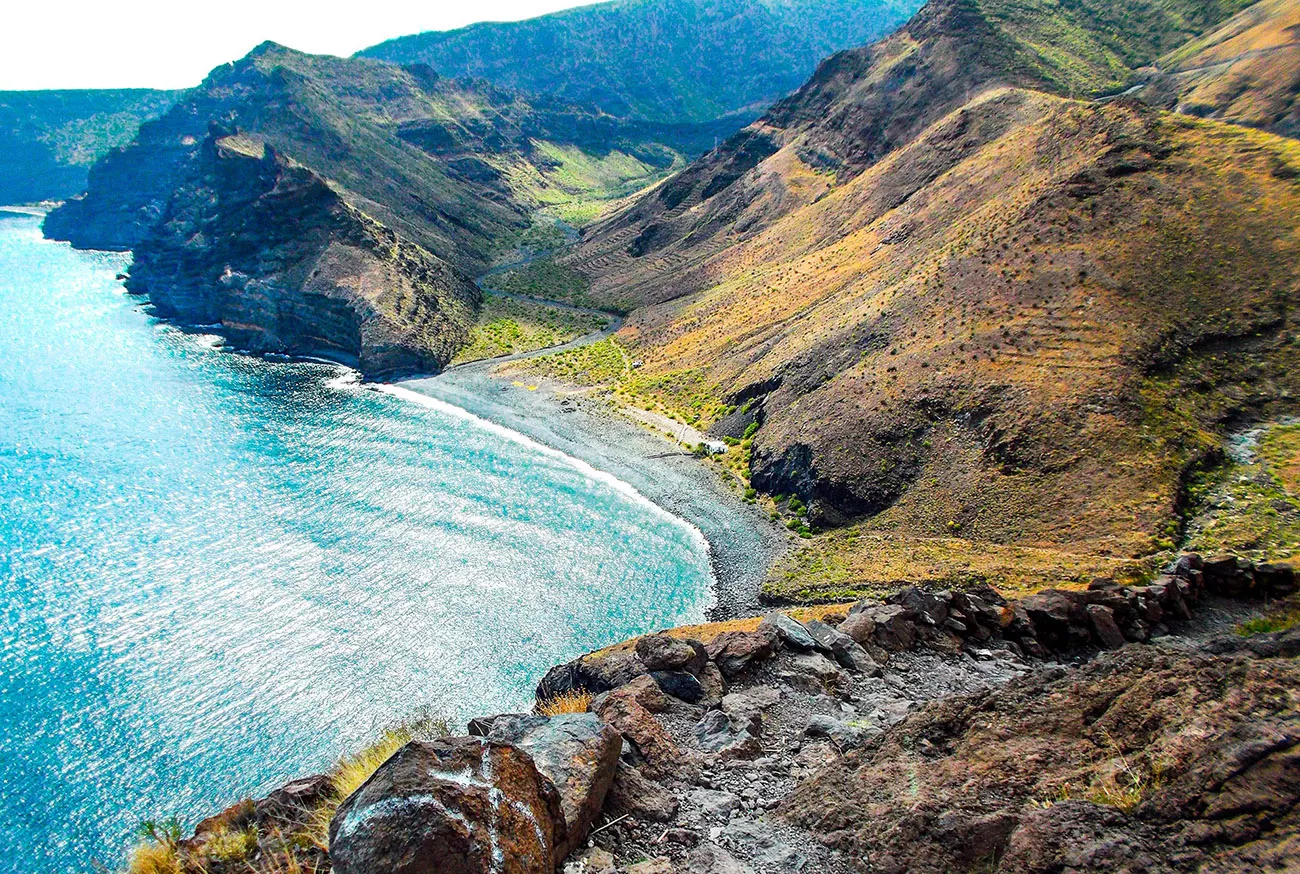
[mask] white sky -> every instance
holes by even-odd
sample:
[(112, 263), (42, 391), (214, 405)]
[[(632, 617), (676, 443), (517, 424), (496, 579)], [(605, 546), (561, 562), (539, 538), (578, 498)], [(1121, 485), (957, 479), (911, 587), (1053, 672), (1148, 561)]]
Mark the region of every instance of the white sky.
[(587, 0), (474, 0), (467, 2), (392, 0), (354, 0), (344, 3), (262, 0), (5, 0), (0, 6), (0, 90), (55, 88), (155, 87), (178, 88), (196, 85), (213, 66), (241, 57), (266, 38), (308, 52), (347, 55), (388, 38), (429, 30), (449, 29), (484, 20), (517, 20), (591, 2)]

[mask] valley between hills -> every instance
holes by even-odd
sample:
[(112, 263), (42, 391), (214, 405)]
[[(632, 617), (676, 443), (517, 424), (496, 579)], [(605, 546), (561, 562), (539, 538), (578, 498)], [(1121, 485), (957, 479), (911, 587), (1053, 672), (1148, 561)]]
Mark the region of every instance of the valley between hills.
[[(794, 4), (618, 0), (528, 22), (398, 38), (345, 59), (310, 55), (268, 42), (159, 107), (135, 93), (122, 110), (148, 115), (131, 139), (102, 140), (80, 196), (51, 188), (44, 234), (82, 248), (132, 251), (125, 287), (167, 320), (215, 331), (245, 351), (326, 358), (420, 393), (478, 391), (526, 433), (617, 443), (633, 427), (665, 434), (657, 444), (628, 439), (624, 463), (657, 464), (647, 444), (692, 465), (681, 481), (730, 494), (729, 521), (761, 533), (738, 548), (710, 529), (715, 555), (752, 552), (723, 583), (715, 622), (652, 634), (576, 657), (540, 678), (532, 713), (484, 714), (463, 727), (399, 714), (372, 747), (211, 817), (149, 822), (129, 864), (132, 874), (426, 871), (594, 874), (824, 872), (1280, 872), (1300, 865), (1297, 562), (1300, 525), (1300, 6), (1287, 0), (933, 0), (923, 6), (816, 2), (801, 19)], [(704, 39), (718, 42), (717, 71), (681, 72)], [(630, 28), (656, 37), (634, 51), (616, 37)]]

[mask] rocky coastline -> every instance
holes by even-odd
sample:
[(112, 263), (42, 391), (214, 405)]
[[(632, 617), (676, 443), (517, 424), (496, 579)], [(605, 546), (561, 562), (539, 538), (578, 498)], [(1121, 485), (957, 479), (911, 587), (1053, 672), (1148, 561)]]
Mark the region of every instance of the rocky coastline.
[[(1099, 580), (1083, 591), (1049, 589), (1011, 603), (989, 588), (935, 592), (911, 587), (880, 601), (798, 609), (644, 636), (555, 667), (538, 683), (536, 712), (472, 719), (467, 735), (414, 740), (401, 747), (330, 813), (328, 849), (301, 837), (330, 797), (331, 773), (294, 781), (261, 800), (243, 802), (204, 822), (175, 849), (184, 865), (207, 859), (205, 871), (424, 871), (435, 858), (440, 871), (644, 874), (822, 871), (1224, 871), (1291, 858), (1300, 785), (1300, 721), (1293, 701), (1300, 682), (1300, 628), (1249, 636), (1230, 629), (1298, 588), (1292, 567), (1187, 554), (1144, 587)], [(206, 849), (236, 832), (253, 835), (235, 868), (213, 863)]]

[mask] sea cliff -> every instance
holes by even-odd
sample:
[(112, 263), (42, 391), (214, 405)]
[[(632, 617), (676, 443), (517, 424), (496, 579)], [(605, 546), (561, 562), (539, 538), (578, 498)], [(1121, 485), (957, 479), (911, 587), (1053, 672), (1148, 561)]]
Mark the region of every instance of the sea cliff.
[(129, 291), (148, 294), (159, 315), (187, 324), (218, 324), (233, 342), (252, 350), (317, 355), (339, 359), (372, 376), (397, 372), (440, 370), (463, 342), (480, 295), (476, 287), (442, 261), (345, 202), (324, 178), (282, 155), (255, 136), (231, 134), (214, 127), (201, 145), (197, 173), (176, 189), (167, 212), (153, 231), (135, 244), (135, 258), (127, 284)]

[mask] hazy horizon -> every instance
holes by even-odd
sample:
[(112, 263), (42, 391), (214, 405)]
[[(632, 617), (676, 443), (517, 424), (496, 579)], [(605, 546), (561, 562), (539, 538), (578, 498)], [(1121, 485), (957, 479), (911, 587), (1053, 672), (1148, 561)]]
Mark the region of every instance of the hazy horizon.
[(199, 18), (177, 15), (177, 6), (153, 0), (125, 0), (110, 6), (83, 0), (63, 4), (25, 5), (11, 10), (0, 36), (0, 90), (99, 88), (148, 88), (175, 89), (196, 86), (213, 67), (241, 57), (267, 39), (311, 53), (348, 55), (384, 40), (424, 31), (454, 29), (482, 21), (514, 21), (591, 3), (593, 0), (484, 0), (470, 7), (410, 2), (406, 0), (375, 0), (366, 4), (364, 17), (325, 16), (306, 4), (268, 4), (245, 0), (233, 0), (221, 6), (221, 15)]

